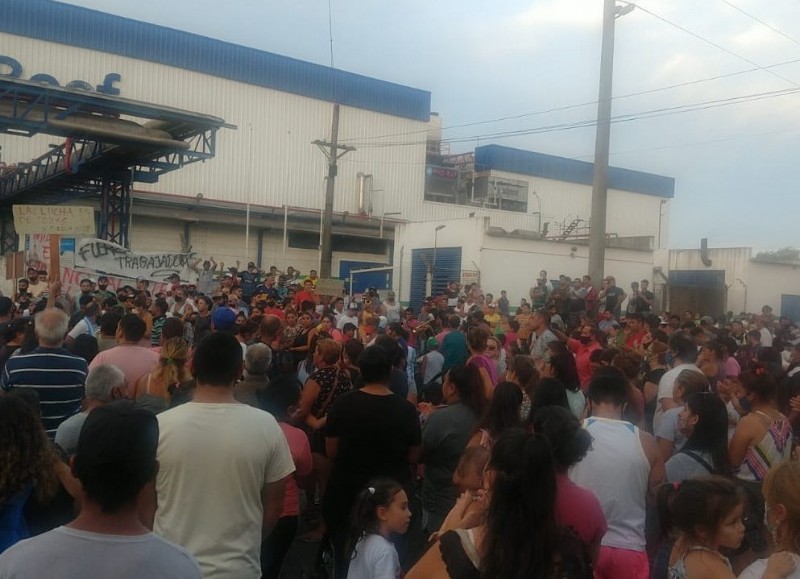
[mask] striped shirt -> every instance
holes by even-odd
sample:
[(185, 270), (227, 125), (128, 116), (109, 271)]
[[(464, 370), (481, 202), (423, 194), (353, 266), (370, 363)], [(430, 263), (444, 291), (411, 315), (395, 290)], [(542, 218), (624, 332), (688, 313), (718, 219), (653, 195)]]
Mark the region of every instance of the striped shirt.
[(65, 348), (38, 347), (29, 353), (13, 356), (7, 360), (0, 382), (0, 388), (5, 391), (26, 388), (34, 390), (37, 394), (41, 405), (42, 421), (49, 437), (53, 439), (59, 424), (80, 411), (81, 402), (84, 396), (84, 384), (88, 370), (86, 361), (82, 358), (72, 355)]

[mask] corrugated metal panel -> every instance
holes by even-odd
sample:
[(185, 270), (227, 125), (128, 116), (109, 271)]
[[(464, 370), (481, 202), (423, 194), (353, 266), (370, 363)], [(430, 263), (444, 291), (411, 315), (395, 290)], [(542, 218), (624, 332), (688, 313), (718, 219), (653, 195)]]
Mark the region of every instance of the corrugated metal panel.
[(725, 280), (725, 270), (694, 270), (692, 271), (670, 271), (669, 274), (670, 285), (686, 287), (705, 288), (722, 288), (726, 287)]
[[(442, 294), (450, 281), (457, 281), (461, 279), (461, 256), (462, 250), (459, 246), (450, 248), (436, 248), (436, 261), (434, 275), (432, 282), (432, 293), (437, 296)], [(433, 261), (434, 248), (426, 248), (422, 249), (413, 249), (412, 256), (410, 302), (415, 311), (419, 312), (425, 297), (427, 269), (423, 255), (429, 262)]]
[[(328, 138), (332, 112), (331, 103), (152, 63), (1, 33), (0, 45), (13, 47), (12, 55), (23, 63), (26, 75), (42, 72), (51, 74), (63, 83), (80, 78), (93, 84), (100, 83), (107, 72), (119, 72), (123, 78), (118, 84), (122, 97), (212, 114), (238, 126), (238, 130), (220, 130), (217, 139), (217, 155), (213, 160), (188, 166), (163, 178), (154, 185), (136, 185), (146, 190), (194, 197), (201, 192), (205, 198), (279, 206), (286, 205), (321, 209), (323, 202), (326, 160), (310, 141)], [(372, 173), (375, 192), (375, 215), (379, 218), (383, 211), (401, 211), (405, 219), (418, 215), (423, 192), (425, 144), (404, 147), (359, 149), (342, 158), (337, 182), (336, 211), (357, 212), (357, 172)], [(350, 107), (341, 107), (340, 139), (361, 139), (378, 134), (417, 133), (426, 129), (427, 123)], [(31, 139), (0, 135), (4, 162), (29, 161), (47, 150), (52, 137), (42, 136)]]
[[(593, 176), (593, 164), (591, 163), (497, 145), (486, 145), (475, 149), (475, 164), (477, 170), (495, 169), (519, 174), (536, 176), (575, 183), (592, 185)], [(609, 188), (673, 199), (675, 182), (673, 178), (613, 167), (608, 168), (608, 184)]]
[(287, 57), (212, 39), (193, 34), (62, 3), (38, 0), (4, 0), (0, 30), (15, 34), (162, 64), (290, 93), (427, 122), (430, 111), (430, 92), (423, 91)]

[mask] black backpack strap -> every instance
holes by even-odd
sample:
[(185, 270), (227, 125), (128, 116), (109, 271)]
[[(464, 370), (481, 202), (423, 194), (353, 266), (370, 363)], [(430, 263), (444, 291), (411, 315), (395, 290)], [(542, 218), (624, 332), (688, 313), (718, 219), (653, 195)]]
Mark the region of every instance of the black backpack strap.
[(687, 455), (697, 462), (707, 470), (709, 474), (714, 474), (714, 468), (704, 459), (700, 455), (693, 451), (689, 450), (681, 450), (679, 452)]

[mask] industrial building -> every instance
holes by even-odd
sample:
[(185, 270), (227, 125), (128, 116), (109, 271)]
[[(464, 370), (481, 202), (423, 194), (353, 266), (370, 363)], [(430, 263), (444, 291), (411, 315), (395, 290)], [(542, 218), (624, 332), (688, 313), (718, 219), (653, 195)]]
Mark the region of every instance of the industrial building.
[[(127, 107), (149, 103), (154, 117), (161, 111), (216, 123), (205, 133), (214, 150), (166, 170), (164, 159), (147, 161), (132, 168), (128, 195), (111, 216), (103, 193), (87, 188), (53, 191), (41, 198), (18, 187), (6, 196), (0, 186), (0, 216), (7, 234), (8, 208), (14, 202), (92, 204), (98, 209), (99, 231), (137, 252), (188, 250), (230, 265), (253, 260), (263, 267), (318, 269), (327, 160), (313, 142), (330, 139), (333, 103), (341, 104), (339, 141), (354, 148), (339, 160), (333, 218), (333, 275), (346, 279), (352, 269), (391, 266), (388, 270), (358, 277), (355, 289), (368, 285), (399, 289), (401, 301), (418, 304), (428, 289), (439, 290), (451, 279), (480, 280), (487, 291), (507, 290), (512, 298), (523, 297), (540, 269), (576, 276), (586, 272), (592, 164), (498, 145), (484, 145), (464, 154), (450, 154), (442, 144), (440, 117), (431, 111), (429, 92), (151, 24), (51, 1), (7, 0), (0, 26), (0, 81), (15, 89), (33, 87), (115, 103), (118, 118), (137, 120)], [(616, 275), (620, 286), (645, 277), (659, 283), (652, 268), (662, 266), (657, 257), (667, 245), (669, 203), (676, 189), (672, 178), (612, 167), (609, 171), (606, 271)], [(8, 171), (67, 144), (50, 133), (27, 138), (0, 132), (1, 159)], [(127, 226), (113, 231), (101, 225), (117, 220)]]

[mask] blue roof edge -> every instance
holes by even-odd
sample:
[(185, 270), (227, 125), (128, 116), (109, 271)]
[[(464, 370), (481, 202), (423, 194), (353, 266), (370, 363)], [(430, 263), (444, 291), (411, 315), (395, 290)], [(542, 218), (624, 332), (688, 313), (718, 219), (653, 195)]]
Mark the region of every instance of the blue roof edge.
[(424, 122), (429, 120), (431, 96), (430, 92), (324, 66), (187, 32), (50, 0), (4, 0), (0, 28), (2, 32), (144, 60), (294, 94)]
[[(588, 185), (593, 183), (593, 163), (492, 144), (475, 148), (475, 160), (476, 170), (491, 169)], [(675, 197), (675, 178), (615, 167), (608, 167), (608, 188), (613, 189), (655, 196), (670, 199)]]

